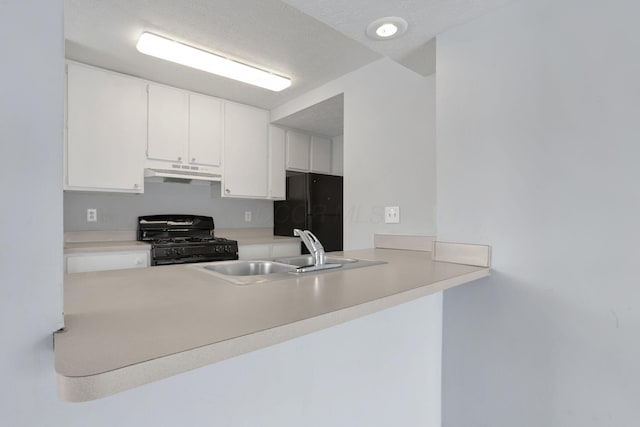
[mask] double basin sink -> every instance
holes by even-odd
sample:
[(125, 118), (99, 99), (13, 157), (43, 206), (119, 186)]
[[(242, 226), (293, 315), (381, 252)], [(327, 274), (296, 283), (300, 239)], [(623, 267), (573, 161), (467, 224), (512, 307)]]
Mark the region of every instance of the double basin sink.
[(204, 269), (229, 282), (240, 285), (252, 284), (289, 278), (295, 275), (302, 275), (310, 273), (319, 273), (364, 267), (385, 263), (381, 261), (360, 260), (356, 259), (331, 256), (327, 256), (323, 266), (313, 266), (314, 262), (312, 255), (303, 255), (299, 256), (277, 258), (273, 260), (254, 260), (226, 261), (205, 265)]

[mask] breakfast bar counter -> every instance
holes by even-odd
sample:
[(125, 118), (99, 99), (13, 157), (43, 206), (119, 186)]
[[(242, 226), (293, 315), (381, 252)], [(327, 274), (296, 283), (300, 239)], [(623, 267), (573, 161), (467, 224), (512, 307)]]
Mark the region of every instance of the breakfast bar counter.
[(70, 274), (65, 276), (65, 329), (55, 334), (55, 363), (60, 399), (70, 401), (93, 400), (316, 331), (487, 276), (490, 268), (432, 260), (432, 252), (389, 249), (364, 249), (330, 254), (385, 263), (356, 269), (340, 269), (289, 275), (282, 279), (248, 285), (235, 285), (204, 268), (208, 263), (173, 265), (136, 269)]

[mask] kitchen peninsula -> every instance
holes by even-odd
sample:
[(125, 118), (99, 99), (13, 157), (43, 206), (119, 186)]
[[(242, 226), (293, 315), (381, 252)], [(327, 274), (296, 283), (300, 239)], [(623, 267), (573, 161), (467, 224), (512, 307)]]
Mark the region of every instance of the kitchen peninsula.
[(287, 279), (242, 286), (232, 284), (207, 271), (202, 264), (176, 265), (138, 269), (72, 274), (65, 277), (65, 331), (55, 334), (55, 351), (60, 399), (71, 401), (93, 400), (313, 332), (490, 275), (488, 265), (477, 266), (432, 260), (432, 252), (378, 248), (341, 252), (341, 256), (384, 262), (383, 264), (356, 269), (294, 275)]

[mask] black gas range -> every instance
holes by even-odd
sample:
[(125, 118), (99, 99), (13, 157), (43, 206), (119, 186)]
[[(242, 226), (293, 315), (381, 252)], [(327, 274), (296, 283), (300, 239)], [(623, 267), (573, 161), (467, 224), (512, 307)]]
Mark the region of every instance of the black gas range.
[(192, 215), (153, 215), (138, 217), (137, 240), (151, 243), (151, 266), (213, 261), (238, 260), (238, 248), (237, 241), (214, 236), (214, 223), (212, 217)]

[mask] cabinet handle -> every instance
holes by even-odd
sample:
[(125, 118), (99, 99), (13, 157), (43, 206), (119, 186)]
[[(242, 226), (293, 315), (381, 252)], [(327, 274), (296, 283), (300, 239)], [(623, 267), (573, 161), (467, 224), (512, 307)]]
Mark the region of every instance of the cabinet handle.
[(194, 159), (193, 157), (191, 161), (193, 162), (197, 161), (196, 160), (195, 156)]
[(182, 157), (180, 156), (178, 156), (177, 160), (180, 161), (182, 160)]
[(136, 188), (140, 187), (139, 186), (138, 182), (137, 184), (136, 182), (133, 187)]
[(230, 193), (230, 189), (226, 188), (228, 189), (225, 189), (225, 191), (228, 195)]

